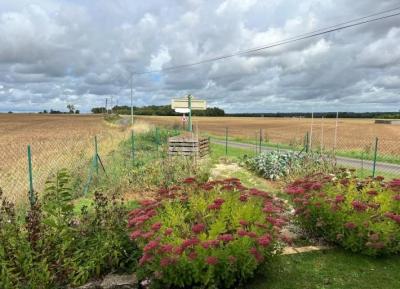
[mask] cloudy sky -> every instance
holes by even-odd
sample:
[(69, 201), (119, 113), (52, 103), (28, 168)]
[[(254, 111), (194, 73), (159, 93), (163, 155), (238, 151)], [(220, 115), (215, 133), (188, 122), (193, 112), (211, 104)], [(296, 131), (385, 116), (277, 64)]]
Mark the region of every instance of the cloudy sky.
[[(114, 103), (130, 105), (130, 73), (152, 70), (188, 63), (265, 45), (348, 20), (400, 6), (399, 0), (347, 0), (179, 0), (0, 0), (0, 111), (37, 111), (50, 108), (64, 110), (69, 102), (84, 112), (95, 106), (103, 106), (106, 98), (113, 96)], [(400, 111), (400, 15), (389, 19), (262, 51), (181, 70), (133, 76), (134, 105), (167, 104), (171, 98), (191, 93), (196, 97), (207, 100), (209, 105), (221, 107), (230, 112), (353, 111)]]

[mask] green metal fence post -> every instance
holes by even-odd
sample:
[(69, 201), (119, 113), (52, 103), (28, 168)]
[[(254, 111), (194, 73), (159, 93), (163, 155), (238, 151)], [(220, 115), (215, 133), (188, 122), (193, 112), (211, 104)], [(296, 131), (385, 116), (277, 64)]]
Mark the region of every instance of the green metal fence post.
[(188, 98), (188, 102), (189, 114), (188, 131), (191, 132), (192, 132), (192, 108), (191, 103), (192, 97), (189, 93)]
[(378, 138), (377, 136), (375, 140), (374, 155), (373, 166), (372, 175), (373, 179), (375, 177), (376, 169), (377, 154), (378, 150)]
[(259, 154), (258, 153), (258, 144), (257, 146), (258, 140), (258, 135), (256, 130), (255, 137), (255, 145), (254, 143), (255, 149), (255, 155)]
[(225, 134), (225, 155), (229, 154), (228, 153), (228, 127), (226, 127)]
[(95, 151), (94, 160), (94, 164), (96, 171), (97, 176), (99, 173), (98, 155), (98, 147), (97, 136), (95, 136)]
[(159, 136), (159, 128), (157, 127), (155, 131), (156, 144), (157, 152), (159, 149), (159, 143), (160, 145)]
[(134, 136), (134, 132), (132, 129), (131, 134), (131, 152), (132, 164), (134, 167), (135, 157), (135, 143)]
[(362, 152), (361, 155), (361, 176), (363, 179), (364, 175), (364, 152)]
[(259, 153), (261, 154), (262, 149), (261, 151), (262, 141), (262, 130), (260, 127), (260, 131), (259, 134), (260, 132), (259, 143)]
[(27, 148), (28, 165), (28, 169), (29, 185), (29, 198), (30, 204), (32, 207), (35, 203), (35, 198), (33, 184), (33, 179), (32, 164), (32, 160), (31, 147), (29, 144)]
[(305, 142), (306, 149), (306, 153), (310, 152), (309, 151), (309, 132), (307, 132), (306, 135), (306, 144)]

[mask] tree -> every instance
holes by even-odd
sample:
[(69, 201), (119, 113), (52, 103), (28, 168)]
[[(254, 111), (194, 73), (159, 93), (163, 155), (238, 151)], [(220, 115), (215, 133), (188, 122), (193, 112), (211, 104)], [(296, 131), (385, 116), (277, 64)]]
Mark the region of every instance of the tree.
[(80, 114), (80, 110), (75, 110), (75, 114)]
[(75, 106), (73, 104), (69, 104), (68, 103), (67, 108), (69, 111), (69, 113), (73, 114), (75, 111)]

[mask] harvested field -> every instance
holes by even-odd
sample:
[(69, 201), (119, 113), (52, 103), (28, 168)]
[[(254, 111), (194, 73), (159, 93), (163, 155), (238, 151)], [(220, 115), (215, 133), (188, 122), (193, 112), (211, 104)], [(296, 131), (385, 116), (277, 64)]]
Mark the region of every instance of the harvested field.
[[(198, 127), (199, 131), (219, 136), (225, 136), (225, 130), (228, 126), (229, 136), (235, 138), (254, 140), (259, 137), (259, 133), (261, 128), (263, 140), (275, 143), (300, 146), (304, 143), (304, 139), (307, 132), (313, 137), (311, 143), (313, 148), (322, 148), (329, 150), (333, 148), (335, 144), (335, 133), (336, 119), (315, 119), (311, 125), (311, 118), (303, 118), (235, 117), (193, 117), (194, 128)], [(336, 143), (337, 150), (342, 150), (346, 151), (355, 150), (371, 153), (373, 149), (375, 138), (379, 137), (379, 151), (384, 154), (400, 157), (400, 127), (386, 124), (375, 124), (373, 119), (339, 119), (338, 124)], [(138, 116), (137, 118), (161, 125), (167, 124), (172, 125), (181, 126), (180, 117), (144, 116)]]
[(99, 146), (99, 155), (104, 155), (116, 147), (121, 140), (126, 134), (126, 130), (112, 126), (103, 120), (102, 116), (92, 115), (51, 115), (29, 114), (0, 114), (0, 186), (7, 197), (14, 201), (18, 201), (22, 197), (26, 197), (28, 189), (27, 144), (31, 145), (33, 165), (34, 187), (36, 191), (41, 191), (46, 180), (50, 174), (62, 168), (67, 168), (75, 171), (86, 169), (94, 152), (94, 136), (97, 135)]

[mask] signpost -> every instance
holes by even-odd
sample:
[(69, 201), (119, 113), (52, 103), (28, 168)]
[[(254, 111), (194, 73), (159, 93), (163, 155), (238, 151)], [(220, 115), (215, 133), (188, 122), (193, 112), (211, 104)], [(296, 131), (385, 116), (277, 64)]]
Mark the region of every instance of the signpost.
[(189, 94), (187, 97), (180, 99), (172, 99), (171, 106), (171, 108), (180, 113), (188, 113), (189, 115), (188, 131), (192, 132), (192, 110), (206, 110), (206, 102), (207, 101), (203, 100), (194, 99), (192, 95)]

